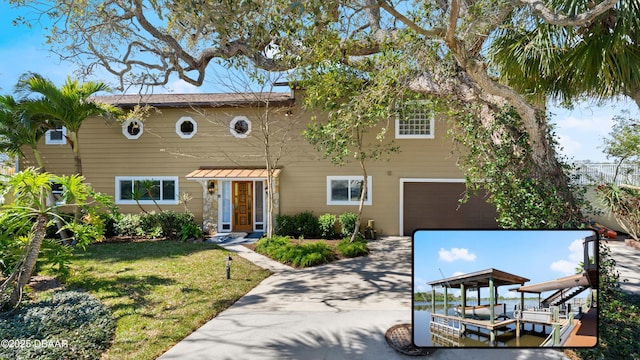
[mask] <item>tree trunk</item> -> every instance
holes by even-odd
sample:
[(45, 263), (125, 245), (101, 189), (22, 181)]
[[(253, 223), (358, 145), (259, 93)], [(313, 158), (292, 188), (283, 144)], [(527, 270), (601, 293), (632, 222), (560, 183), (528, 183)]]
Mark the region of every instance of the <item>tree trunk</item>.
[(9, 305), (12, 307), (16, 307), (21, 299), (23, 289), (29, 281), (34, 270), (41, 246), (43, 242), (46, 232), (46, 225), (48, 221), (47, 215), (39, 214), (32, 228), (32, 238), (28, 246), (27, 255), (23, 264), (18, 270), (19, 272), (13, 291), (10, 296)]
[(356, 240), (359, 233), (360, 226), (362, 213), (365, 199), (367, 195), (368, 180), (367, 179), (367, 172), (364, 161), (361, 157), (360, 161), (360, 165), (362, 170), (363, 175), (363, 179), (361, 191), (360, 195), (359, 206), (354, 230), (350, 240), (351, 244)]
[(69, 131), (69, 136), (73, 153), (74, 153), (74, 162), (76, 175), (77, 174), (82, 176), (83, 175), (82, 166), (82, 162), (80, 153), (78, 137), (78, 133), (75, 131)]

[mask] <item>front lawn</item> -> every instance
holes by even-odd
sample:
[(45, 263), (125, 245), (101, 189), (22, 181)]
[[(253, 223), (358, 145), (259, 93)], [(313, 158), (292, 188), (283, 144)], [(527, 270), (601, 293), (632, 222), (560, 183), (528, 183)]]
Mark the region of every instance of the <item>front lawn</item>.
[[(70, 276), (65, 281), (69, 288), (86, 289), (97, 297), (112, 311), (117, 323), (114, 343), (103, 358), (110, 359), (154, 359), (206, 322), (231, 305), (269, 275), (269, 271), (260, 268), (246, 260), (232, 254), (214, 244), (170, 241), (153, 241), (149, 242), (113, 243), (92, 244), (85, 252), (80, 251), (73, 257)], [(226, 279), (225, 261), (227, 254), (233, 257), (230, 281)]]

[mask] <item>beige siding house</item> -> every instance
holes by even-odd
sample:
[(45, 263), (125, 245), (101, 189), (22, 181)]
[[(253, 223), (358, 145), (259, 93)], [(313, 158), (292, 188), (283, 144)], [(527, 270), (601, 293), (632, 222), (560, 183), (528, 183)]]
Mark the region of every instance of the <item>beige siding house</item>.
[[(309, 210), (317, 216), (327, 213), (338, 215), (346, 211), (357, 211), (361, 171), (356, 162), (340, 167), (333, 165), (304, 140), (301, 133), (314, 115), (302, 110), (294, 92), (265, 94), (208, 94), (122, 95), (96, 98), (126, 108), (147, 104), (154, 108), (144, 120), (130, 119), (121, 124), (92, 118), (84, 122), (79, 134), (84, 175), (96, 190), (113, 196), (122, 212), (140, 212), (131, 192), (144, 180), (153, 180), (158, 187), (154, 197), (162, 210), (191, 211), (208, 232), (263, 232), (266, 225), (266, 191), (274, 191), (276, 214), (294, 214)], [(389, 235), (410, 235), (417, 228), (477, 228), (495, 227), (495, 212), (480, 198), (459, 206), (458, 200), (464, 191), (464, 177), (456, 165), (457, 156), (447, 135), (446, 123), (418, 109), (407, 121), (392, 120), (389, 135), (402, 150), (387, 161), (368, 162), (369, 196), (363, 210), (363, 223), (374, 219), (377, 233)], [(49, 132), (40, 147), (47, 171), (58, 174), (71, 174), (74, 168), (73, 155), (64, 138), (64, 128)], [(266, 132), (272, 153), (278, 160), (274, 183), (268, 184), (264, 157)], [(150, 211), (155, 209), (152, 199), (143, 199), (139, 202)], [(33, 159), (26, 158), (21, 167), (33, 165)], [(192, 199), (185, 204), (179, 200), (186, 194)], [(270, 101), (257, 101), (259, 97)]]

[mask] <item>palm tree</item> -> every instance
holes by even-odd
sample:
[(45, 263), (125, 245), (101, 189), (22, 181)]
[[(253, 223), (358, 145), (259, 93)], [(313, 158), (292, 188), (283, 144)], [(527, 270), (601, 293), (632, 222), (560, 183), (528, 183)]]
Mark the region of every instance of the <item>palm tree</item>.
[[(81, 84), (76, 80), (68, 78), (61, 88), (57, 88), (51, 81), (36, 73), (26, 73), (21, 78), (16, 86), (17, 92), (24, 95), (23, 102), (26, 111), (33, 116), (42, 116), (48, 118), (51, 126), (58, 127), (64, 126), (67, 130), (66, 138), (74, 153), (75, 171), (78, 175), (82, 175), (82, 164), (79, 145), (79, 129), (86, 118), (94, 116), (112, 116), (119, 113), (119, 109), (111, 105), (92, 101), (90, 97), (98, 92), (109, 91), (108, 86), (102, 82), (89, 82)], [(38, 97), (30, 98), (31, 94)]]
[(12, 96), (6, 95), (0, 96), (0, 153), (5, 153), (12, 156), (24, 157), (23, 148), (25, 146), (31, 148), (38, 167), (44, 172), (44, 163), (38, 148), (38, 143), (47, 131), (47, 124), (43, 121), (29, 117), (23, 110), (20, 105)]
[[(543, 23), (520, 22), (523, 26), (519, 29), (514, 26), (508, 27), (492, 41), (489, 53), (491, 64), (497, 71), (502, 81), (515, 88), (521, 93), (528, 94), (542, 101), (549, 95), (567, 102), (587, 96), (600, 100), (622, 95), (630, 97), (640, 106), (640, 69), (637, 65), (640, 61), (640, 0), (619, 0), (615, 6), (598, 17), (587, 26), (571, 28), (555, 26)], [(594, 4), (588, 1), (554, 0), (554, 6), (568, 15), (578, 14)], [(523, 12), (522, 19), (528, 15)]]
[[(90, 212), (94, 212), (98, 207), (92, 207), (90, 201), (110, 207), (110, 199), (102, 194), (96, 193), (84, 182), (84, 178), (78, 175), (66, 176), (56, 176), (49, 173), (37, 171), (31, 167), (9, 178), (7, 191), (11, 191), (14, 199), (12, 203), (1, 207), (2, 211), (6, 211), (14, 221), (19, 222), (23, 220), (32, 224), (28, 237), (28, 241), (23, 256), (10, 275), (0, 283), (0, 308), (7, 304), (11, 307), (16, 307), (19, 303), (23, 289), (31, 278), (46, 232), (47, 225), (50, 218), (58, 219), (64, 224), (63, 229), (72, 230), (80, 244), (85, 245), (102, 235), (90, 222), (77, 223), (66, 221), (58, 215), (57, 209), (60, 205), (48, 201), (48, 196), (51, 192), (51, 183), (61, 184), (63, 189), (62, 199), (66, 205), (81, 206), (85, 208)], [(6, 291), (11, 288), (9, 296)]]

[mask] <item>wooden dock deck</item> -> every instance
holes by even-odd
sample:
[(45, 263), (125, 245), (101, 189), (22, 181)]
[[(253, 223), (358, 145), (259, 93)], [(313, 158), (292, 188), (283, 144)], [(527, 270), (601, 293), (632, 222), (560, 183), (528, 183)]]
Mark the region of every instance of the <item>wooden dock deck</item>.
[(517, 319), (510, 319), (499, 321), (494, 321), (492, 325), (491, 320), (482, 320), (437, 314), (431, 314), (430, 329), (434, 330), (439, 333), (447, 335), (451, 337), (461, 337), (469, 325), (481, 329), (487, 329), (490, 333), (491, 341), (495, 341), (495, 335), (496, 331), (513, 331), (506, 326), (519, 322)]
[[(541, 318), (525, 319), (518, 318), (499, 321), (482, 320), (439, 314), (431, 314), (430, 330), (432, 330), (432, 334), (437, 333), (450, 338), (460, 338), (466, 332), (471, 332), (466, 328), (470, 326), (480, 329), (485, 329), (489, 331), (490, 341), (494, 342), (499, 332), (505, 333), (515, 331), (516, 337), (520, 337), (522, 327), (527, 324), (550, 326), (552, 330), (548, 337), (541, 346), (545, 347), (552, 346), (594, 346), (597, 339), (589, 330), (595, 328), (596, 316), (584, 316), (582, 321), (574, 321), (572, 314), (567, 318), (559, 318), (556, 313), (552, 320), (545, 321)], [(573, 324), (582, 324), (583, 330), (578, 330), (579, 326)], [(509, 328), (508, 325), (515, 324), (515, 329)]]
[(597, 309), (592, 308), (582, 315), (580, 319), (576, 320), (576, 325), (564, 345), (568, 347), (591, 347), (597, 345)]

